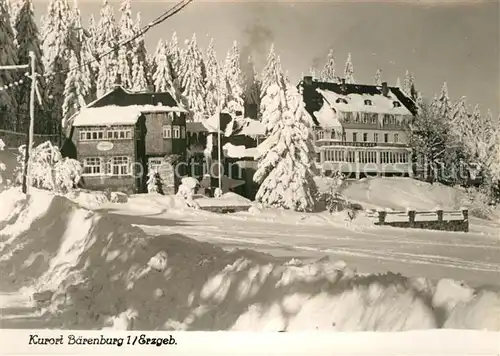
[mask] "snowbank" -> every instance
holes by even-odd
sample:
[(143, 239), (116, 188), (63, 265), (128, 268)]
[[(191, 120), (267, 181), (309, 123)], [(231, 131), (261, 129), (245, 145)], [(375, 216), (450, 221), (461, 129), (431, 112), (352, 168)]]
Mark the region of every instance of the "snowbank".
[(238, 330), (297, 331), (301, 330), (370, 331), (393, 331), (447, 327), (499, 330), (500, 299), (498, 294), (484, 291), (478, 292), (456, 282), (445, 281), (435, 286), (423, 279), (409, 279), (397, 274), (371, 275), (358, 275), (343, 263), (326, 258), (307, 265), (295, 260), (285, 263), (262, 253), (241, 250), (229, 253), (211, 244), (199, 242), (180, 235), (149, 236), (118, 217), (85, 210), (65, 198), (39, 191), (29, 201), (11, 189), (0, 194), (0, 200), (11, 210), (1, 215), (0, 241), (4, 243), (0, 251), (0, 265), (3, 291), (25, 287), (25, 291), (46, 296), (49, 304), (42, 318), (55, 328), (98, 329), (105, 327), (140, 330)]

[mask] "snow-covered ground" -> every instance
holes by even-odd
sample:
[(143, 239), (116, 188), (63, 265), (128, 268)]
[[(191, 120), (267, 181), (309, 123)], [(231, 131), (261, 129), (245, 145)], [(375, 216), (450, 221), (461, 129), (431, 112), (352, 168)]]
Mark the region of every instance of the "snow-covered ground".
[[(140, 329), (281, 331), (285, 330), (390, 331), (437, 328), (454, 328), (500, 330), (500, 249), (497, 222), (472, 219), (470, 233), (440, 232), (374, 227), (371, 220), (361, 215), (351, 223), (346, 222), (343, 214), (305, 214), (252, 207), (249, 212), (223, 215), (187, 208), (181, 198), (154, 194), (130, 196), (126, 203), (113, 203), (97, 200), (97, 211), (89, 211), (63, 197), (37, 190), (28, 202), (15, 188), (0, 194), (3, 205), (0, 217), (0, 250), (2, 327), (42, 328), (46, 327)], [(371, 197), (376, 201), (386, 195), (380, 192)], [(33, 298), (46, 303), (35, 308)], [(432, 199), (443, 200), (435, 190)]]

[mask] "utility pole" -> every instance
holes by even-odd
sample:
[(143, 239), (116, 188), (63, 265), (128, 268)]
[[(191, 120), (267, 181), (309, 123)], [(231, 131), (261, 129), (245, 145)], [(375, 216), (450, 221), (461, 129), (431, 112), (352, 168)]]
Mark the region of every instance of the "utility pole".
[(30, 119), (29, 130), (27, 136), (25, 155), (25, 162), (23, 176), (23, 181), (22, 190), (24, 194), (28, 194), (28, 187), (31, 186), (30, 167), (30, 159), (32, 151), (33, 140), (34, 132), (34, 120), (35, 112), (34, 108), (35, 104), (36, 86), (37, 75), (35, 71), (36, 63), (36, 57), (34, 52), (30, 51), (29, 54), (31, 60), (29, 65), (31, 69), (30, 72), (31, 81), (30, 102), (30, 106), (29, 110), (30, 114)]

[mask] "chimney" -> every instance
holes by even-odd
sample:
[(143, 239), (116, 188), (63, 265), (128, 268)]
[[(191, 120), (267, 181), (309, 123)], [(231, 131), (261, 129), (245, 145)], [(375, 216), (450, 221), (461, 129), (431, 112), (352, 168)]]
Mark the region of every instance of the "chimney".
[(346, 92), (346, 82), (345, 78), (342, 78), (341, 81), (341, 88), (342, 92)]
[(150, 84), (148, 84), (147, 89), (147, 90), (149, 93), (153, 93), (155, 92), (155, 88), (154, 85)]
[(309, 86), (313, 84), (313, 80), (312, 76), (305, 76), (303, 81), (305, 86)]
[(388, 85), (387, 82), (382, 82), (382, 94), (387, 97), (389, 93), (388, 89)]

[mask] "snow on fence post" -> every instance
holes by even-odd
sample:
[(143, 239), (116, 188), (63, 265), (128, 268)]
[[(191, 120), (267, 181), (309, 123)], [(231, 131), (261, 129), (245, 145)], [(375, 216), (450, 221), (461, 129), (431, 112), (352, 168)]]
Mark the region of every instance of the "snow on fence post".
[(444, 213), (442, 209), (437, 209), (439, 210), (435, 210), (436, 214), (437, 214), (438, 222), (441, 223), (443, 222), (443, 215)]
[(463, 217), (463, 228), (464, 232), (469, 232), (469, 221), (468, 216), (469, 218), (469, 213), (467, 208), (461, 208), (461, 210)]
[(414, 210), (408, 210), (407, 213), (409, 218), (409, 222), (410, 224), (414, 224), (415, 222), (416, 215), (416, 211)]

